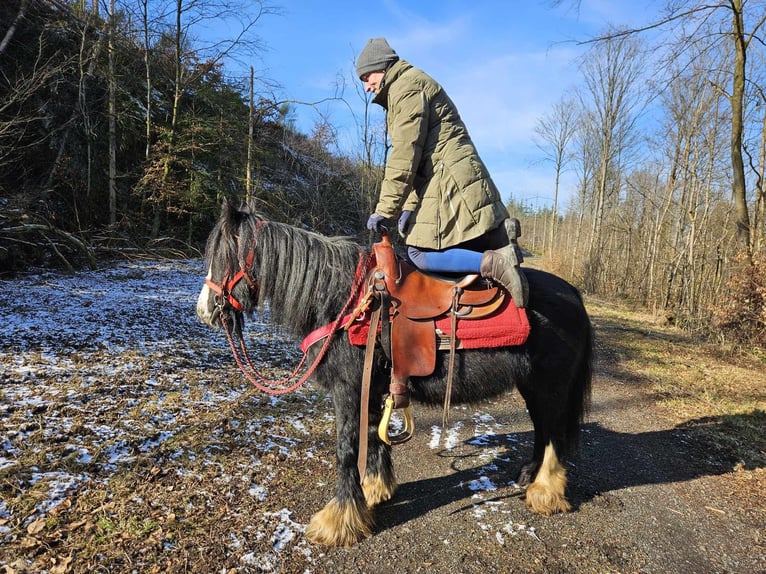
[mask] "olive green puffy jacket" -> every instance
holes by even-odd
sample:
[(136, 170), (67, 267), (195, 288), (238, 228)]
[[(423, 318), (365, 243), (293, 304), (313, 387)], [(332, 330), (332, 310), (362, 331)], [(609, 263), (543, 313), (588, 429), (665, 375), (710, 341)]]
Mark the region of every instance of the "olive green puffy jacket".
[(406, 244), (428, 249), (445, 249), (475, 238), (498, 226), (508, 215), (499, 193), (475, 148), (454, 104), (439, 84), (426, 74), (403, 60), (399, 60), (386, 71), (380, 90), (373, 101), (387, 110), (387, 125), (391, 146), (375, 212), (387, 218), (396, 218), (402, 210), (412, 210), (406, 237)]

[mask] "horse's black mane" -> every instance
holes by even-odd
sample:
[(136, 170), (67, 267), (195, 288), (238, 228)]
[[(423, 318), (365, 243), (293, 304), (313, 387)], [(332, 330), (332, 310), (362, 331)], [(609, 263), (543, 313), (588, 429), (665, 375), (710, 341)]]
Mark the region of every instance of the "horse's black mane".
[[(310, 379), (332, 394), (335, 411), (337, 478), (333, 499), (313, 517), (305, 535), (313, 541), (334, 546), (348, 546), (373, 533), (372, 506), (393, 497), (396, 485), (390, 448), (374, 432), (380, 413), (374, 416), (373, 406), (382, 404), (385, 393), (406, 385), (412, 399), (433, 405), (443, 404), (452, 372), (455, 376), (450, 396), (452, 402), (472, 403), (498, 396), (517, 386), (534, 426), (533, 457), (522, 466), (517, 483), (528, 487), (525, 496), (528, 507), (543, 515), (567, 510), (565, 457), (575, 449), (590, 390), (592, 367), (592, 328), (580, 295), (572, 285), (550, 273), (525, 269), (531, 293), (526, 313), (530, 324), (529, 338), (521, 346), (463, 349), (454, 355), (423, 344), (426, 336), (435, 343), (432, 324), (410, 338), (407, 322), (391, 323), (391, 339), (402, 336), (409, 347), (392, 347), (391, 361), (386, 360), (383, 340), (371, 356), (344, 336), (332, 337), (310, 372)], [(243, 313), (233, 310), (243, 304), (245, 313), (252, 312), (258, 304), (269, 304), (270, 322), (299, 337), (336, 319), (351, 293), (358, 264), (370, 262), (365, 249), (348, 238), (330, 238), (281, 223), (266, 221), (250, 208), (240, 209), (227, 205), (206, 246), (211, 288), (201, 293), (197, 311), (202, 319), (214, 326), (217, 318), (233, 318), (236, 329)], [(431, 361), (429, 370), (418, 370), (418, 376), (392, 376), (392, 363), (401, 358), (406, 368), (409, 355), (421, 362)], [(219, 285), (232, 289), (229, 304), (220, 309)], [(368, 437), (366, 454), (361, 457), (367, 471), (360, 473), (358, 453), (362, 452), (360, 437)], [(244, 267), (257, 285), (250, 285), (234, 275)], [(365, 424), (359, 413), (367, 411), (370, 416)], [(421, 353), (408, 353), (419, 344)], [(258, 291), (258, 301), (253, 301), (255, 287)]]
[(328, 237), (280, 223), (266, 220), (247, 207), (239, 211), (231, 208), (226, 211), (208, 240), (206, 258), (222, 257), (230, 274), (240, 268), (252, 249), (254, 253), (251, 278), (259, 284), (259, 305), (268, 304), (272, 322), (297, 335), (303, 335), (319, 326), (333, 322), (349, 296), (359, 258), (364, 251), (361, 246), (348, 238), (340, 237)]

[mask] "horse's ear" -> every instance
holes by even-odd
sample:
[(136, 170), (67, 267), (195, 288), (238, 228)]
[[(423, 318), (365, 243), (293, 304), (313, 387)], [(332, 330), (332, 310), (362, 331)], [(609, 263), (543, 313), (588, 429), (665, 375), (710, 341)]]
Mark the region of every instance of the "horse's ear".
[(242, 216), (240, 212), (230, 200), (224, 199), (222, 206), (222, 214), (221, 218), (225, 229), (229, 231), (232, 234), (236, 234), (240, 224)]
[(259, 215), (259, 206), (257, 198), (252, 196), (242, 202), (241, 210), (245, 213), (252, 215)]

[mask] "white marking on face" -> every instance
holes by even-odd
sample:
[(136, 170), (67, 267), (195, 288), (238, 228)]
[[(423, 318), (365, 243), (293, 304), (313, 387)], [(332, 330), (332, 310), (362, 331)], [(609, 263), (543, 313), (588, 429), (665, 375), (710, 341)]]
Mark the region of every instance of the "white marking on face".
[[(206, 282), (202, 288), (199, 295), (196, 308), (197, 315), (202, 322), (213, 327), (213, 312), (214, 308), (211, 303), (211, 291)], [(206, 278), (207, 280), (211, 280), (211, 271), (209, 268)]]

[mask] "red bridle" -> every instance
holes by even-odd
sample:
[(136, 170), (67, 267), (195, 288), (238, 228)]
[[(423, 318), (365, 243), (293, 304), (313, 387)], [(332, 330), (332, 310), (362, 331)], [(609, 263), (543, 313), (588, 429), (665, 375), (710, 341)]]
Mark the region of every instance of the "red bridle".
[(255, 252), (251, 251), (246, 258), (245, 264), (241, 266), (240, 270), (233, 275), (231, 279), (224, 277), (220, 285), (207, 278), (205, 279), (205, 283), (216, 295), (216, 302), (218, 306), (223, 307), (224, 301), (228, 302), (234, 309), (240, 312), (244, 312), (244, 305), (234, 297), (232, 293), (237, 284), (244, 279), (248, 285), (250, 296), (257, 298), (258, 292), (258, 285), (249, 277), (249, 272), (252, 267)]
[[(306, 372), (296, 380), (305, 363), (307, 356), (305, 352), (296, 368), (287, 376), (280, 380), (269, 379), (260, 374), (249, 357), (242, 334), (236, 329), (236, 336), (239, 342), (239, 350), (223, 308), (226, 301), (238, 312), (244, 312), (244, 305), (233, 296), (232, 291), (243, 278), (247, 282), (251, 299), (258, 299), (258, 285), (249, 275), (254, 259), (254, 251), (250, 251), (245, 262), (229, 280), (225, 276), (220, 285), (206, 277), (205, 284), (216, 293), (216, 304), (221, 308), (220, 319), (237, 365), (248, 380), (259, 390), (272, 395), (281, 395), (294, 391), (304, 384), (311, 376), (328, 351), (333, 336), (328, 336), (318, 354)], [(335, 333), (340, 327), (346, 312), (352, 303), (356, 300), (363, 285), (370, 258), (360, 251), (354, 282), (348, 299), (333, 324), (331, 333)]]

